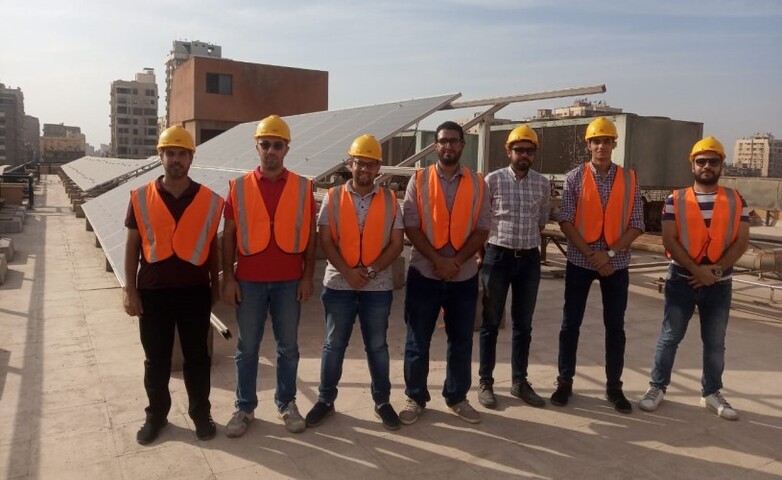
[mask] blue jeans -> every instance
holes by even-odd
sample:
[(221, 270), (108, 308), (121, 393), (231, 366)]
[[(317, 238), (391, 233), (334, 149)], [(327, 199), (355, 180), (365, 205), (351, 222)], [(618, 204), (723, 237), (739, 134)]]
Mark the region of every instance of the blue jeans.
[(498, 331), (505, 308), (508, 291), (512, 286), (511, 319), (512, 323), (511, 369), (512, 381), (516, 383), (526, 380), (532, 329), (532, 322), (541, 274), (539, 249), (535, 248), (524, 251), (508, 249), (489, 244), (486, 251), (482, 269), (483, 299), (483, 312), (480, 333), (480, 359), (479, 376), (481, 384), (493, 385), (494, 381), (492, 374), (496, 363), (496, 348)]
[(444, 309), (444, 321), (447, 338), (446, 367), (446, 376), (442, 394), (449, 406), (453, 405), (465, 400), (471, 385), (471, 365), (473, 328), (476, 311), (478, 291), (478, 275), (462, 282), (451, 282), (424, 277), (416, 268), (409, 268), (406, 286), (405, 317), (407, 328), (404, 362), (404, 372), (407, 396), (423, 407), (431, 398), (427, 385), (429, 369), (429, 354), (431, 342), (440, 310)]
[(262, 341), (267, 312), (271, 314), (272, 326), (276, 342), (277, 362), (277, 382), (274, 400), (279, 411), (283, 410), (288, 403), (295, 400), (297, 372), (299, 357), (297, 338), (300, 313), (300, 304), (296, 299), (298, 280), (279, 282), (263, 282), (239, 281), (242, 300), (239, 304), (236, 313), (239, 332), (235, 359), (237, 370), (237, 384), (235, 408), (247, 412), (252, 412), (257, 406), (256, 380), (259, 360), (259, 348)]
[(386, 336), (393, 295), (393, 291), (370, 291), (338, 290), (324, 288), (321, 297), (325, 312), (326, 332), (321, 361), (321, 375), (318, 401), (333, 405), (338, 393), (337, 386), (341, 377), (345, 351), (349, 343), (356, 317), (358, 314), (371, 380), (371, 389), (372, 397), (376, 405), (381, 405), (389, 402), (391, 386), (389, 375), (389, 355)]
[(603, 321), (605, 329), (605, 368), (607, 389), (621, 388), (622, 384), (621, 378), (623, 370), (626, 339), (624, 328), (624, 315), (627, 304), (629, 281), (628, 269), (617, 270), (611, 276), (601, 277), (597, 271), (580, 267), (567, 261), (565, 283), (565, 303), (563, 309), (563, 320), (559, 337), (558, 376), (557, 381), (562, 384), (571, 385), (575, 374), (578, 343), (581, 326), (591, 285), (594, 280), (598, 280), (600, 285), (603, 309)]
[(725, 280), (706, 287), (693, 288), (680, 273), (688, 273), (671, 264), (665, 287), (665, 302), (663, 323), (655, 354), (650, 384), (665, 389), (670, 383), (672, 370), (678, 345), (684, 337), (696, 305), (699, 311), (701, 335), (703, 350), (702, 397), (718, 392), (722, 387), (722, 374), (724, 370), (725, 337), (727, 328), (732, 292), (732, 280)]

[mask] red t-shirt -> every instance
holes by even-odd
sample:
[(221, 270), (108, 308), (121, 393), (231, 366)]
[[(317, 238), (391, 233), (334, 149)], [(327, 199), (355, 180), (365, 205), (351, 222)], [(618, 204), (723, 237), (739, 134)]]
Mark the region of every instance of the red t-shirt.
[[(246, 281), (267, 282), (287, 281), (300, 279), (303, 271), (303, 254), (292, 254), (282, 251), (276, 243), (272, 229), (270, 242), (265, 250), (257, 254), (246, 256), (237, 251), (238, 257), (235, 275), (238, 280)], [(270, 218), (274, 218), (288, 175), (288, 170), (284, 169), (274, 181), (264, 177), (259, 167), (253, 171)], [(228, 220), (235, 220), (235, 213), (230, 190), (225, 201), (224, 218)], [(311, 195), (310, 202), (313, 219), (316, 215), (316, 208), (314, 199)]]
[[(145, 259), (142, 253), (140, 257), (140, 266), (137, 276), (137, 289), (146, 289), (179, 288), (210, 285), (209, 266), (209, 258), (202, 266), (196, 266), (174, 255), (164, 260), (150, 264)], [(163, 188), (161, 182), (162, 176), (156, 180), (155, 185), (163, 201), (177, 223), (198, 192), (201, 186), (200, 184), (191, 180), (188, 187), (178, 199)], [(128, 206), (125, 222), (126, 228), (139, 230), (131, 200)]]

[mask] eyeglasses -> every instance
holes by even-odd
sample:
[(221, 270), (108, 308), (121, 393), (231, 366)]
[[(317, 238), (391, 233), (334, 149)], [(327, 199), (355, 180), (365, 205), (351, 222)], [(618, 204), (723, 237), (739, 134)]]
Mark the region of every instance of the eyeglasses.
[(526, 154), (531, 155), (535, 154), (537, 149), (536, 147), (514, 147), (510, 149), (510, 150), (520, 155)]
[(353, 164), (356, 169), (361, 169), (372, 170), (376, 168), (379, 164), (381, 162), (364, 162), (366, 161), (353, 160)]
[(711, 158), (696, 158), (693, 163), (699, 167), (703, 167), (707, 164), (712, 167), (720, 166), (722, 162), (722, 158), (709, 157)]
[(437, 139), (436, 143), (441, 146), (449, 146), (447, 145), (453, 146), (457, 145), (463, 141), (459, 138), (439, 138), (441, 139)]
[(262, 150), (270, 150), (268, 149), (272, 148), (275, 150), (282, 150), (286, 145), (284, 142), (280, 141), (271, 142), (269, 141), (260, 141), (262, 142), (258, 142), (258, 144)]

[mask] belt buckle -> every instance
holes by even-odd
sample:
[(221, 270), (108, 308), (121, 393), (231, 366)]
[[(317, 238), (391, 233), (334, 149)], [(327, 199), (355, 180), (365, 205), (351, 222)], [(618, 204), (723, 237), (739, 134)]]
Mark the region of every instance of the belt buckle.
[(524, 256), (526, 252), (525, 250), (518, 249), (513, 251), (514, 252), (514, 256), (515, 258), (519, 258)]

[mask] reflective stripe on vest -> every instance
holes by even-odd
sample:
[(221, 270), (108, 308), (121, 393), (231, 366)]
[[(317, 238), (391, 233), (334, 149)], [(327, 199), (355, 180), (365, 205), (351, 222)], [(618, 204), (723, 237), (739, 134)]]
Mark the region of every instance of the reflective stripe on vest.
[(736, 239), (742, 212), (742, 205), (740, 197), (736, 190), (719, 186), (717, 190), (709, 228), (707, 229), (703, 215), (693, 188), (676, 190), (673, 194), (674, 211), (679, 241), (694, 261), (699, 264), (705, 257), (711, 262), (718, 262), (724, 252)]
[(416, 178), (418, 207), (421, 218), (421, 228), (429, 241), (435, 249), (440, 249), (450, 242), (456, 250), (461, 249), (472, 232), (476, 229), (483, 197), (484, 183), (481, 175), (472, 171), (465, 167), (461, 167), (461, 175), (454, 202), (451, 211), (448, 210), (444, 191), (440, 182), (440, 178), (436, 170), (435, 164), (417, 172)]
[(396, 200), (394, 194), (388, 189), (380, 187), (373, 196), (365, 220), (363, 229), (360, 229), (359, 221), (352, 195), (343, 185), (329, 189), (328, 212), (331, 237), (348, 266), (353, 267), (358, 265), (369, 266), (378, 258), (390, 241), (393, 224), (396, 214)]
[(266, 249), (271, 239), (272, 227), (275, 243), (286, 253), (296, 254), (305, 251), (309, 239), (312, 217), (311, 206), (308, 201), (312, 196), (312, 184), (310, 180), (288, 171), (286, 181), (272, 222), (262, 196), (258, 182), (253, 171), (238, 179), (231, 179), (230, 184), (237, 231), (238, 249), (244, 256), (258, 253)]
[(636, 188), (636, 176), (634, 171), (617, 165), (616, 171), (606, 207), (604, 210), (601, 199), (589, 162), (584, 168), (581, 191), (576, 208), (575, 225), (581, 235), (587, 243), (594, 243), (603, 237), (609, 247), (613, 246), (628, 228), (634, 204), (634, 196)]
[(204, 186), (200, 186), (199, 190), (178, 221), (174, 219), (157, 190), (156, 182), (153, 181), (131, 192), (134, 213), (142, 240), (142, 251), (145, 259), (149, 264), (167, 259), (175, 254), (179, 258), (195, 265), (203, 265), (209, 255), (209, 247), (218, 229), (224, 203), (221, 197)]

